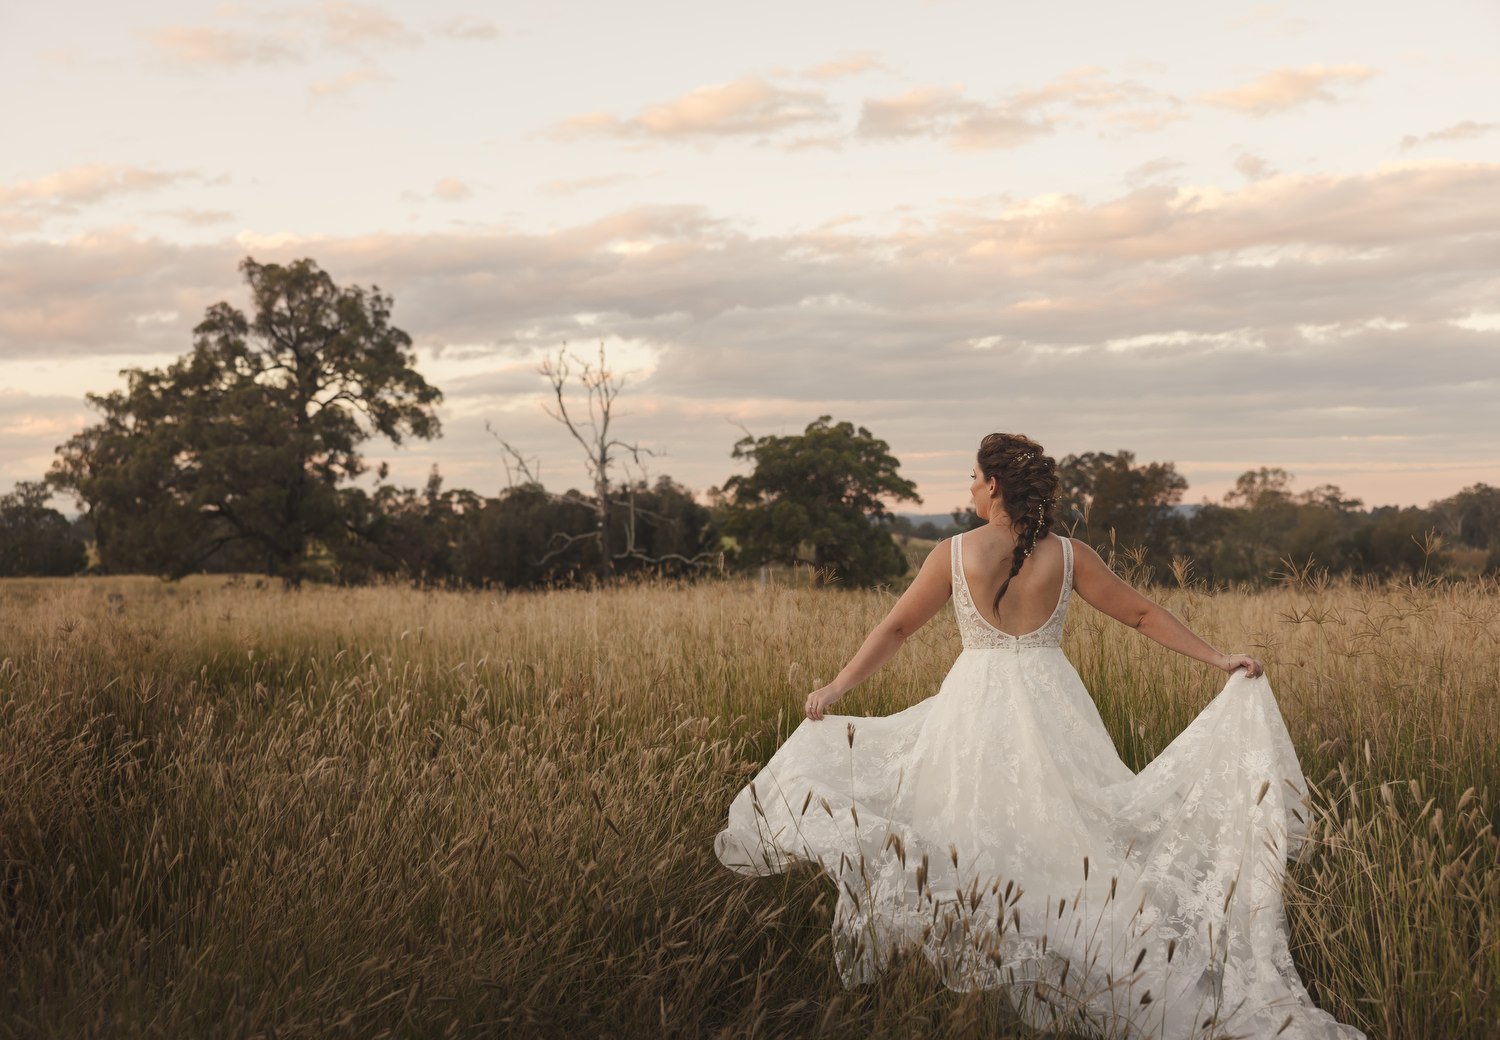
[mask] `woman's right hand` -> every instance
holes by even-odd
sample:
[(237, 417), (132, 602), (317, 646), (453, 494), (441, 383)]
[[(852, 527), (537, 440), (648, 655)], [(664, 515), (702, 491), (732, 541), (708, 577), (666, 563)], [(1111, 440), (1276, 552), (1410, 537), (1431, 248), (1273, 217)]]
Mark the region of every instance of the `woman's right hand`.
[(1231, 674), (1240, 667), (1245, 667), (1247, 676), (1253, 678), (1262, 675), (1264, 671), (1263, 665), (1257, 660), (1247, 655), (1239, 654), (1225, 654), (1220, 666), (1223, 670)]

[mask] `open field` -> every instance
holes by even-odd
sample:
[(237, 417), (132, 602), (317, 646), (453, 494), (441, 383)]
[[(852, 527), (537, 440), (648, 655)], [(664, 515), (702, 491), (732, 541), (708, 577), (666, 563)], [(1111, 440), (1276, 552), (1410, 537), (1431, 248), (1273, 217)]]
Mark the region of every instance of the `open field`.
[[(710, 846), (731, 798), (797, 723), (804, 692), (835, 674), (894, 600), (891, 591), (835, 591), (741, 581), (590, 592), (435, 593), (392, 587), (300, 591), (200, 576), (175, 586), (140, 577), (0, 582), (0, 1036), (810, 1036), (1015, 1035), (999, 994), (951, 994), (918, 957), (872, 988), (843, 991), (828, 948), (833, 886), (810, 868), (769, 879), (740, 879), (716, 863)], [(1290, 586), (1253, 594), (1146, 588), (1217, 647), (1261, 657), (1323, 816), (1308, 858), (1291, 869), (1287, 898), (1296, 960), (1318, 1004), (1377, 1038), (1474, 1038), (1500, 1035), (1500, 840), (1493, 829), (1500, 778), (1500, 594), (1493, 582), (1387, 588)], [(1224, 674), (1160, 648), (1074, 598), (1064, 644), (1130, 766), (1141, 767), (1223, 686)], [(948, 607), (835, 711), (885, 715), (934, 692), (960, 646)]]

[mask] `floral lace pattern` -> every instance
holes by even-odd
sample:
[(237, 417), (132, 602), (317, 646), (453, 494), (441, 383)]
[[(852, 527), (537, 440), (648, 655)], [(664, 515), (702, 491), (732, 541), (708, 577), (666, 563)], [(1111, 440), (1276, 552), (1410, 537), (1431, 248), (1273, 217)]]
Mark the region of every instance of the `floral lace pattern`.
[(1072, 545), (1064, 539), (1065, 578), (1057, 607), (1041, 629), (1017, 638), (997, 630), (975, 611), (961, 568), (961, 541), (953, 539), (955, 614), (965, 645), (935, 693), (890, 716), (833, 715), (802, 722), (733, 802), (713, 847), (723, 865), (745, 876), (781, 872), (798, 860), (818, 864), (838, 887), (832, 927), (836, 968), (846, 987), (873, 982), (899, 952), (921, 950), (949, 989), (1003, 988), (1023, 1019), (1040, 1028), (1066, 1027), (1079, 1036), (1170, 1039), (1278, 1036), (1280, 1040), (1365, 1040), (1365, 1034), (1313, 1005), (1292, 961), (1281, 894), (1286, 866), (1305, 842), (1309, 818), (1305, 778), (1266, 677), (1236, 671), (1202, 712), (1138, 775), (1120, 759), (1095, 705), (1059, 643), (1072, 581)]
[(953, 603), (964, 648), (1010, 649), (1015, 650), (1032, 647), (1060, 647), (1073, 578), (1073, 558), (1071, 540), (1062, 536), (1064, 568), (1061, 592), (1052, 614), (1045, 623), (1033, 632), (1018, 636), (1001, 631), (980, 614), (972, 598), (963, 569), (963, 535), (955, 535), (950, 540)]

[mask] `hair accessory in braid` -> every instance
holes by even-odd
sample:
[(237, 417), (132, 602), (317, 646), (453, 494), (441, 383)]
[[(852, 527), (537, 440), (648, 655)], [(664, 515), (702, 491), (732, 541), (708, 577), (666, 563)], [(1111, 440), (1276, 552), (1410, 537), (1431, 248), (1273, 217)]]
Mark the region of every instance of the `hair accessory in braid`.
[(1037, 511), (1038, 521), (1032, 532), (1031, 544), (1025, 551), (1023, 557), (1029, 557), (1034, 549), (1038, 535), (1044, 522), (1044, 507), (1039, 501)]
[[(1042, 534), (1050, 526), (1050, 511), (1057, 499), (1058, 483), (1056, 462), (1037, 442), (1021, 434), (993, 433), (982, 438), (977, 453), (977, 463), (986, 481), (994, 480), (997, 485), (995, 495), (1012, 519), (1019, 537), (1013, 549), (1009, 574), (996, 591), (993, 607), (996, 615), (1000, 615), (1000, 603), (1024, 561), (1031, 556)], [(1035, 520), (1031, 518), (1035, 502)]]

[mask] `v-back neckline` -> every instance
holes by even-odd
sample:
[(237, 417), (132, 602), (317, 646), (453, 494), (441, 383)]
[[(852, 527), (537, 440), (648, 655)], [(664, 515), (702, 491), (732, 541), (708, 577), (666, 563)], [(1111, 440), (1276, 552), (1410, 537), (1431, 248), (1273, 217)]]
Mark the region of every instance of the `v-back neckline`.
[(999, 635), (1010, 639), (1021, 640), (1037, 635), (1048, 627), (1061, 609), (1066, 598), (1069, 582), (1067, 554), (1071, 546), (1063, 545), (1064, 561), (1062, 581), (1056, 605), (1042, 624), (1032, 631), (1018, 635), (1006, 632), (998, 628), (980, 613), (974, 600), (963, 564), (963, 534), (953, 536), (957, 555), (957, 571), (966, 597), (976, 617), (991, 631)]

